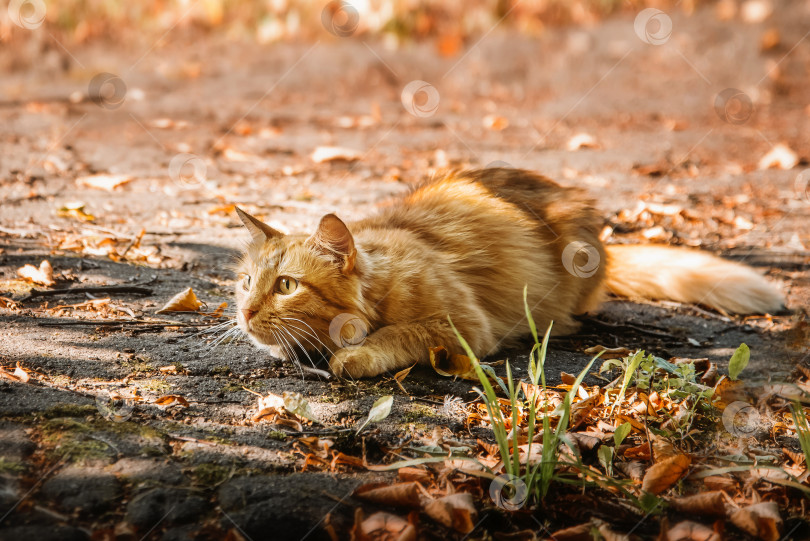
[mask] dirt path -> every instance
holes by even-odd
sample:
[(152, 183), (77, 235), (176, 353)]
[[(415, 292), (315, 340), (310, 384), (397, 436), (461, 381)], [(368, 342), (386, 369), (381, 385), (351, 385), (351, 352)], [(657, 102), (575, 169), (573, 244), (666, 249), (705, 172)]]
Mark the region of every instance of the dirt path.
[[(455, 58), (438, 57), (432, 44), (411, 44), (394, 51), (380, 43), (327, 39), (316, 44), (256, 46), (206, 41), (193, 47), (174, 42), (149, 52), (102, 47), (63, 51), (53, 43), (28, 69), (3, 74), (0, 109), (0, 294), (19, 301), (31, 287), (16, 280), (17, 268), (48, 258), (61, 286), (144, 284), (150, 295), (113, 294), (109, 304), (53, 310), (89, 301), (84, 295), (35, 299), (0, 309), (0, 363), (36, 373), (31, 384), (0, 380), (0, 538), (80, 539), (125, 520), (150, 538), (183, 539), (237, 528), (255, 539), (322, 538), (325, 515), (338, 530), (352, 525), (351, 490), (363, 480), (389, 478), (381, 473), (300, 473), (304, 454), (292, 435), (251, 422), (256, 398), (243, 390), (303, 393), (317, 418), (330, 426), (355, 427), (380, 395), (395, 394), (393, 413), (362, 443), (348, 431), (333, 434), (337, 451), (378, 461), (386, 448), (407, 440), (428, 443), (438, 430), (469, 440), (460, 415), (444, 397), (476, 398), (468, 383), (444, 380), (427, 369), (416, 369), (405, 381), (406, 395), (389, 377), (350, 384), (301, 378), (296, 368), (265, 356), (243, 341), (207, 349), (200, 316), (154, 314), (169, 298), (190, 285), (211, 310), (232, 299), (230, 264), (245, 236), (228, 205), (236, 204), (289, 231), (310, 229), (322, 214), (333, 211), (348, 220), (362, 217), (425, 176), (444, 167), (483, 167), (498, 161), (591, 189), (614, 232), (608, 242), (652, 240), (699, 246), (757, 266), (785, 287), (791, 312), (766, 319), (732, 320), (691, 307), (612, 301), (595, 317), (616, 327), (587, 323), (581, 336), (554, 341), (548, 375), (579, 371), (590, 358), (581, 351), (592, 345), (643, 347), (662, 356), (706, 357), (724, 364), (741, 341), (752, 347), (751, 380), (783, 378), (809, 354), (807, 306), (810, 299), (810, 194), (807, 190), (810, 122), (810, 41), (803, 40), (810, 16), (797, 4), (773, 15), (782, 44), (761, 52), (762, 25), (717, 21), (711, 10), (689, 18), (673, 16), (673, 35), (662, 46), (642, 42), (629, 19), (610, 20), (590, 30), (553, 30), (534, 41), (496, 31)], [(100, 72), (119, 75), (127, 90), (94, 102), (88, 99), (88, 82)], [(758, 161), (781, 142), (803, 160), (788, 170), (758, 168)], [(103, 418), (110, 392), (138, 389), (143, 399), (120, 411), (121, 423)], [(359, 160), (317, 163), (310, 157), (318, 146), (343, 146), (358, 152)], [(402, 101), (403, 88), (416, 79), (431, 84), (439, 104)], [(184, 396), (190, 407), (165, 410), (151, 403), (168, 393)], [(737, 110), (723, 90), (737, 88), (752, 100), (753, 110)], [(110, 174), (114, 190), (87, 188), (80, 180), (95, 174)], [(525, 365), (525, 350), (502, 355)], [(573, 137), (585, 133), (582, 148), (568, 149)], [(107, 257), (111, 246), (119, 253), (131, 246), (118, 262)], [(160, 326), (141, 324), (144, 318), (161, 318)]]

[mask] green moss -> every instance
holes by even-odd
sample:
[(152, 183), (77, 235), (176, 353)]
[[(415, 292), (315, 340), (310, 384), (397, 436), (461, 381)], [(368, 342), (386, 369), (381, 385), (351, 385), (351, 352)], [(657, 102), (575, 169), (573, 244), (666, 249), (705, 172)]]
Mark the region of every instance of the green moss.
[(9, 474), (19, 473), (25, 470), (25, 466), (18, 462), (9, 460), (4, 457), (0, 457), (0, 474), (11, 473)]
[(410, 423), (422, 420), (428, 418), (439, 417), (435, 410), (427, 406), (421, 405), (416, 405), (410, 410), (406, 412), (403, 416), (404, 421)]
[(192, 472), (192, 476), (196, 484), (207, 487), (213, 487), (219, 485), (230, 477), (231, 473), (231, 468), (215, 464), (206, 463), (195, 467)]
[(288, 437), (289, 436), (285, 433), (281, 431), (275, 430), (271, 430), (267, 435), (268, 438), (279, 441), (286, 441)]
[(221, 388), (222, 392), (230, 393), (233, 392), (243, 391), (242, 386), (240, 383), (234, 382), (230, 382)]
[(109, 445), (102, 441), (91, 439), (83, 439), (83, 440), (67, 438), (56, 447), (50, 450), (48, 454), (62, 458), (67, 458), (74, 462), (82, 463), (87, 461), (107, 458), (116, 454), (116, 451)]
[(42, 414), (45, 419), (52, 419), (62, 417), (84, 417), (90, 415), (96, 415), (99, 413), (97, 408), (95, 405), (85, 404), (82, 405), (78, 404), (64, 403), (66, 404), (59, 404), (48, 409)]
[(214, 375), (220, 375), (227, 376), (231, 371), (230, 367), (227, 365), (221, 365), (223, 366), (218, 366), (211, 369), (211, 374)]
[(142, 390), (157, 393), (165, 393), (171, 389), (171, 385), (167, 382), (163, 380), (157, 379), (151, 379), (141, 382), (137, 382), (137, 386)]

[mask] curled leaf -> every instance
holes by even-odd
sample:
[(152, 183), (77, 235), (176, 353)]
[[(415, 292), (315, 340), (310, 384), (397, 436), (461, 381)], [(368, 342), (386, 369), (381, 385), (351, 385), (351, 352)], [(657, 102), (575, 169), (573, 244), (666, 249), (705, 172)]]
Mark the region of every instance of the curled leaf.
[(478, 381), (478, 377), (469, 357), (457, 354), (450, 354), (443, 346), (429, 348), (429, 357), (431, 365), (438, 374), (449, 377), (459, 377), (467, 380)]
[(198, 300), (191, 287), (190, 287), (170, 299), (157, 313), (176, 312), (195, 312), (202, 306), (202, 302)]
[(51, 286), (55, 285), (55, 281), (53, 279), (53, 269), (51, 265), (47, 260), (43, 260), (38, 268), (30, 264), (27, 264), (17, 270), (17, 274), (22, 278), (34, 283), (46, 286)]
[(364, 421), (356, 431), (358, 434), (367, 424), (378, 422), (386, 418), (390, 413), (393, 402), (393, 396), (388, 395), (376, 400), (369, 412), (368, 418)]
[(353, 491), (353, 496), (359, 499), (383, 505), (403, 507), (419, 507), (421, 503), (419, 485), (415, 482), (405, 482), (391, 485), (386, 483), (374, 483), (362, 485)]
[(469, 533), (474, 529), (477, 522), (477, 513), (472, 495), (468, 493), (455, 493), (432, 501), (424, 507), (424, 512), (434, 520), (461, 533)]
[(298, 416), (314, 422), (318, 422), (310, 407), (309, 402), (303, 397), (301, 393), (285, 391), (282, 396), (284, 409)]
[(188, 401), (183, 397), (179, 395), (164, 395), (156, 400), (155, 404), (162, 407), (167, 408), (175, 406), (179, 406), (185, 408), (189, 407)]
[(729, 362), (729, 375), (731, 380), (737, 380), (738, 376), (746, 367), (750, 359), (750, 349), (745, 343), (741, 343), (740, 345), (732, 356)]

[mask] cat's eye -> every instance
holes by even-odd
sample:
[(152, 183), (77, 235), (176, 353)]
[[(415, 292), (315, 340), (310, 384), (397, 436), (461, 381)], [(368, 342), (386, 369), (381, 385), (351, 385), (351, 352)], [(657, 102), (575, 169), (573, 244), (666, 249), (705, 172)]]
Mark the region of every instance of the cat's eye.
[(251, 282), (251, 280), (250, 275), (245, 275), (244, 279), (243, 280), (243, 289), (248, 290), (249, 290)]
[(279, 278), (277, 285), (277, 291), (282, 294), (287, 295), (292, 294), (296, 290), (298, 286), (298, 282), (293, 278), (283, 276)]

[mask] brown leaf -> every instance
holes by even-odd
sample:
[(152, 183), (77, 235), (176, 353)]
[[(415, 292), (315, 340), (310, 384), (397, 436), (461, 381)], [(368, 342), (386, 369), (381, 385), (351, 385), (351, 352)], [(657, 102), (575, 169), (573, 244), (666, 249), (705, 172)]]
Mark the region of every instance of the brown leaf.
[(686, 513), (704, 516), (714, 516), (721, 517), (726, 515), (725, 499), (722, 491), (713, 491), (709, 492), (703, 492), (689, 496), (673, 498), (669, 501), (671, 507), (679, 511)]
[(711, 490), (732, 491), (736, 490), (737, 486), (737, 481), (732, 478), (723, 476), (708, 476), (703, 479), (704, 485)]
[(30, 380), (30, 376), (26, 370), (22, 368), (21, 364), (18, 361), (16, 364), (16, 368), (13, 374), (15, 376), (22, 382), (25, 383)]
[(427, 469), (420, 467), (403, 467), (398, 470), (398, 476), (403, 481), (414, 481), (426, 484), (430, 484), (433, 478), (432, 473)]
[(614, 464), (615, 468), (624, 474), (635, 483), (639, 485), (642, 481), (644, 476), (644, 468), (643, 463), (636, 461), (629, 462), (617, 462)]
[(364, 520), (362, 511), (359, 507), (355, 512), (355, 522), (351, 532), (351, 541), (416, 541), (417, 535), (415, 526), (406, 520), (393, 514), (382, 512), (375, 513)]
[(419, 485), (415, 482), (405, 482), (391, 485), (386, 483), (372, 483), (362, 485), (353, 491), (353, 496), (359, 499), (383, 505), (387, 505), (399, 507), (420, 507), (421, 503)]
[(451, 355), (443, 346), (429, 348), (430, 363), (436, 372), (443, 376), (455, 376), (466, 380), (479, 381), (470, 358), (464, 355), (455, 354)]
[(5, 309), (15, 310), (19, 309), (19, 305), (13, 300), (9, 298), (0, 296), (0, 308), (7, 308)]
[(97, 174), (76, 179), (76, 184), (80, 187), (87, 187), (110, 191), (111, 191), (120, 186), (131, 181), (132, 177), (123, 175)]
[(51, 286), (55, 285), (55, 281), (53, 279), (53, 269), (51, 265), (47, 260), (43, 260), (38, 268), (30, 264), (25, 265), (17, 270), (17, 274), (22, 278), (34, 283), (46, 286)]
[(652, 466), (645, 474), (642, 484), (642, 489), (653, 494), (658, 494), (666, 490), (672, 486), (683, 477), (691, 464), (691, 458), (687, 455), (676, 455), (665, 459)]
[(157, 313), (176, 312), (192, 312), (197, 311), (204, 304), (198, 300), (191, 287), (190, 287), (170, 299)]
[(597, 345), (586, 349), (583, 352), (589, 355), (594, 355), (604, 351), (600, 358), (601, 360), (614, 359), (620, 359), (630, 354), (632, 351), (625, 347), (609, 348), (601, 345)]
[(682, 521), (666, 531), (665, 536), (661, 541), (722, 541), (720, 535), (705, 525), (690, 521)]
[(563, 384), (568, 385), (572, 385), (574, 384), (576, 380), (576, 376), (573, 375), (563, 371), (561, 371), (561, 380)]
[(777, 541), (780, 537), (780, 533), (782, 529), (783, 523), (779, 510), (778, 504), (774, 502), (762, 502), (738, 510), (731, 515), (730, 520), (734, 525), (747, 533), (764, 541)]
[(159, 406), (168, 408), (169, 407), (178, 406), (186, 408), (189, 407), (188, 401), (183, 397), (179, 395), (165, 395), (158, 398), (154, 403)]
[(456, 493), (432, 501), (425, 505), (423, 511), (434, 520), (461, 533), (470, 533), (475, 527), (477, 520), (477, 513), (472, 495), (468, 493)]
[(651, 455), (649, 443), (645, 442), (637, 446), (628, 448), (624, 452), (624, 457), (631, 459), (638, 459), (647, 461), (651, 459)]
[(335, 161), (355, 161), (362, 158), (362, 152), (350, 148), (330, 146), (318, 146), (311, 155), (311, 159), (316, 163), (319, 163)]
[(594, 524), (588, 522), (560, 530), (558, 530), (551, 535), (551, 539), (559, 541), (592, 541), (594, 537), (590, 534)]

